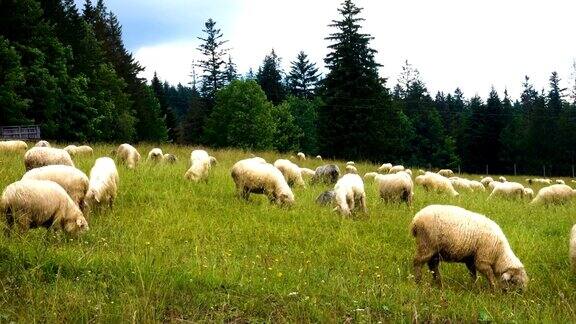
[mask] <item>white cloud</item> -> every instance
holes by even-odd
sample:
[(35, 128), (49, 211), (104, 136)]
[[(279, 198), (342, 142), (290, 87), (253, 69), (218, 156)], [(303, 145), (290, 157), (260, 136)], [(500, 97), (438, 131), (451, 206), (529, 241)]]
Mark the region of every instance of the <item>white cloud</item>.
[[(506, 1), (490, 0), (478, 1), (442, 0), (437, 1), (421, 0), (393, 1), (357, 0), (357, 4), (363, 8), (364, 30), (375, 37), (372, 46), (379, 51), (376, 59), (383, 65), (382, 74), (390, 79), (389, 86), (395, 83), (405, 58), (418, 68), (432, 95), (438, 90), (451, 91), (460, 86), (467, 97), (477, 94), (485, 98), (493, 84), (501, 94), (506, 86), (514, 99), (519, 96), (524, 75), (529, 75), (538, 89), (547, 87), (549, 74), (557, 70), (567, 86), (571, 63), (576, 56), (576, 43), (572, 41), (573, 20), (571, 16), (576, 10), (576, 2), (559, 0), (539, 1), (510, 0)], [(233, 4), (237, 8), (226, 22), (215, 17), (231, 49), (231, 55), (243, 74), (251, 67), (257, 69), (264, 57), (273, 48), (282, 59), (285, 70), (301, 49), (322, 69), (329, 42), (323, 39), (333, 30), (326, 25), (338, 18), (337, 9), (341, 0), (304, 1), (234, 0)], [(190, 81), (191, 61), (197, 55), (197, 40), (191, 38), (182, 42), (158, 44), (139, 48), (134, 55), (147, 69), (145, 76), (149, 78), (156, 69), (161, 78), (173, 83)]]

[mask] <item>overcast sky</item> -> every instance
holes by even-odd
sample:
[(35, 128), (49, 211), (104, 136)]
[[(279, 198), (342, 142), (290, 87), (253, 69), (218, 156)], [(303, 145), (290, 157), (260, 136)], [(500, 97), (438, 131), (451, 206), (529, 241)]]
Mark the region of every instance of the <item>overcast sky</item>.
[[(572, 65), (576, 57), (575, 25), (576, 1), (568, 0), (403, 0), (355, 0), (358, 6), (363, 7), (364, 31), (376, 37), (371, 44), (378, 52), (376, 59), (382, 65), (381, 75), (389, 79), (388, 86), (393, 87), (406, 59), (417, 68), (432, 94), (439, 90), (449, 92), (460, 86), (467, 98), (477, 94), (485, 98), (493, 85), (501, 94), (506, 87), (513, 98), (518, 98), (525, 74), (530, 76), (537, 89), (546, 88), (551, 71), (558, 71), (566, 88), (571, 86)], [(304, 50), (323, 72), (328, 42), (323, 39), (332, 31), (327, 25), (334, 19), (339, 19), (337, 9), (341, 0), (149, 0), (109, 0), (105, 3), (119, 18), (122, 24), (125, 44), (146, 69), (143, 75), (149, 79), (155, 70), (161, 79), (174, 83), (189, 83), (192, 61), (199, 58), (197, 48), (204, 23), (209, 18), (213, 18), (229, 43), (230, 53), (240, 72), (244, 74), (250, 67), (256, 71), (265, 56), (273, 48), (281, 58), (285, 71), (300, 50)]]

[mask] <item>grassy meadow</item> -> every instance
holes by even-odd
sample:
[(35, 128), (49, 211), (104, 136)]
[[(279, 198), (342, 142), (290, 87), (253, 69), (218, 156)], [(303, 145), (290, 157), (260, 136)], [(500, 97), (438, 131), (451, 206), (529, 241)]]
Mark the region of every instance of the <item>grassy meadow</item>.
[[(317, 206), (314, 202), (317, 195), (330, 186), (320, 185), (294, 189), (296, 203), (291, 209), (273, 206), (262, 195), (252, 195), (249, 202), (236, 198), (229, 170), (232, 165), (250, 153), (236, 150), (208, 150), (219, 162), (212, 172), (208, 183), (193, 183), (183, 179), (192, 147), (166, 145), (161, 148), (180, 159), (175, 165), (150, 165), (144, 160), (152, 145), (138, 145), (143, 160), (135, 171), (119, 165), (120, 189), (114, 209), (95, 214), (89, 219), (90, 231), (76, 239), (37, 228), (21, 236), (0, 237), (0, 322), (180, 322), (264, 321), (283, 322), (400, 322), (423, 321), (576, 322), (576, 275), (569, 271), (568, 250), (568, 232), (576, 220), (573, 204), (550, 207), (529, 207), (525, 201), (486, 200), (488, 193), (462, 193), (459, 199), (428, 192), (416, 186), (413, 206), (385, 204), (379, 200), (375, 185), (366, 181), (369, 214), (343, 218), (327, 207)], [(484, 277), (474, 284), (463, 264), (441, 264), (444, 288), (433, 286), (427, 271), (420, 287), (413, 282), (411, 267), (415, 244), (407, 229), (413, 215), (422, 208), (433, 203), (454, 204), (487, 215), (501, 226), (516, 254), (524, 264), (531, 280), (525, 293), (491, 292)], [(21, 154), (0, 154), (0, 189), (19, 178), (25, 173)], [(96, 157), (108, 155), (114, 145), (96, 145), (94, 156), (74, 158), (77, 167), (88, 173)], [(376, 165), (357, 162), (360, 173), (375, 171)], [(255, 153), (270, 161), (287, 156), (274, 153)], [(308, 160), (298, 164), (313, 169), (326, 161)], [(336, 161), (343, 170), (344, 161)], [(524, 182), (523, 178), (507, 178)]]

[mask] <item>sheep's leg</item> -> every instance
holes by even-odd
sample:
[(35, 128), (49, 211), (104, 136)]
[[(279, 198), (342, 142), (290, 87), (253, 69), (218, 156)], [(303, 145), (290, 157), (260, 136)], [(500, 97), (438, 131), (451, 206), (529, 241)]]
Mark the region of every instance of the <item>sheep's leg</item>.
[(485, 262), (477, 262), (476, 265), (477, 270), (484, 275), (487, 279), (492, 289), (496, 289), (496, 281), (494, 273), (492, 268), (491, 265)]
[(364, 193), (360, 198), (360, 202), (359, 203), (362, 208), (363, 212), (366, 213), (368, 212), (366, 204), (366, 197)]
[(476, 282), (477, 278), (477, 272), (473, 257), (468, 259), (464, 261), (467, 267), (474, 282)]
[(432, 273), (433, 280), (437, 285), (441, 287), (442, 285), (441, 280), (441, 276), (439, 270), (440, 257), (439, 254), (435, 254), (427, 263), (429, 269)]
[(430, 261), (434, 255), (434, 252), (429, 250), (424, 244), (418, 244), (418, 248), (415, 256), (413, 260), (413, 271), (416, 283), (419, 283), (421, 280), (421, 274), (422, 266)]
[(355, 208), (355, 200), (354, 198), (350, 199), (346, 198), (348, 206), (350, 211), (353, 211)]

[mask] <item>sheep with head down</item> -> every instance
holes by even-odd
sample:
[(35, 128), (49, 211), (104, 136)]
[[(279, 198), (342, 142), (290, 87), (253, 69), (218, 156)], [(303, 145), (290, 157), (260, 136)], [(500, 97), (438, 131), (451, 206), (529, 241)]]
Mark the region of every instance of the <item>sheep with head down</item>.
[(494, 184), (494, 188), (490, 194), (488, 198), (489, 200), (493, 198), (498, 197), (508, 199), (520, 199), (524, 196), (525, 190), (524, 186), (519, 183), (515, 182), (495, 182), (497, 181), (491, 183), (491, 185)]
[(332, 164), (328, 164), (316, 168), (315, 173), (311, 180), (311, 183), (319, 183), (317, 182), (326, 183), (336, 183), (340, 175), (340, 171), (337, 165)]
[(378, 187), (380, 198), (387, 202), (404, 202), (408, 205), (411, 205), (413, 198), (413, 181), (409, 174), (403, 171), (394, 174), (376, 175), (374, 179)]
[(439, 193), (448, 193), (450, 196), (455, 197), (459, 196), (459, 194), (454, 188), (452, 184), (449, 179), (436, 173), (431, 172), (427, 172), (423, 175), (420, 175), (415, 178), (416, 183), (423, 186), (425, 190), (438, 192)]
[(156, 163), (162, 161), (164, 155), (161, 149), (159, 148), (154, 148), (150, 150), (148, 154), (147, 161)]
[(444, 205), (430, 205), (419, 211), (414, 217), (410, 226), (410, 231), (416, 239), (416, 254), (413, 260), (414, 274), (416, 282), (421, 281), (421, 268), (426, 263), (432, 272), (434, 281), (441, 286), (441, 278), (439, 270), (440, 261), (465, 263), (473, 279), (476, 280), (478, 271), (486, 277), (491, 287), (495, 289), (498, 281), (504, 288), (526, 288), (528, 281), (528, 277), (523, 265), (513, 252), (505, 235), (496, 223), (485, 216), (456, 206)]
[(18, 140), (10, 140), (8, 141), (0, 141), (0, 152), (19, 152), (24, 151), (28, 149), (28, 145), (24, 141)]
[(300, 152), (298, 152), (297, 155), (296, 155), (299, 160), (306, 160), (306, 157), (304, 153)]
[(128, 169), (134, 169), (140, 161), (141, 156), (137, 149), (130, 144), (124, 143), (119, 146), (116, 151), (116, 156), (120, 161), (126, 165)]
[(88, 230), (88, 224), (81, 211), (68, 194), (60, 185), (55, 182), (47, 180), (21, 180), (8, 185), (4, 190), (0, 199), (0, 213), (4, 215), (7, 224), (8, 234), (11, 228), (16, 226), (20, 232), (24, 232), (31, 228), (42, 227), (51, 228), (55, 230), (62, 230), (69, 234), (77, 235)]
[(388, 173), (388, 171), (394, 166), (390, 163), (384, 163), (376, 170), (379, 172), (384, 173)]
[(166, 163), (173, 164), (177, 162), (177, 157), (175, 155), (166, 153), (168, 154), (164, 154), (163, 159), (164, 162)]
[(402, 165), (396, 165), (394, 166), (388, 170), (389, 175), (390, 174), (393, 174), (398, 172), (406, 170), (404, 169), (406, 168)]
[(492, 182), (494, 182), (494, 179), (491, 177), (488, 176), (483, 178), (479, 181), (486, 187), (488, 187), (488, 185)]
[(185, 178), (197, 182), (202, 180), (204, 181), (208, 181), (209, 172), (212, 166), (211, 158), (208, 153), (204, 150), (194, 150), (191, 154), (191, 165), (185, 174)]
[(248, 199), (250, 194), (263, 194), (267, 196), (271, 202), (283, 205), (292, 205), (295, 199), (293, 193), (281, 172), (271, 164), (255, 159), (247, 159), (236, 162), (231, 169), (231, 175), (236, 186), (237, 193), (245, 199)]
[(447, 178), (454, 177), (454, 172), (450, 169), (442, 169), (437, 172), (437, 173), (442, 176), (447, 177)]
[(48, 141), (44, 140), (42, 140), (38, 141), (35, 145), (35, 147), (51, 147), (50, 143)]
[(314, 170), (307, 168), (300, 168), (300, 169), (302, 176), (304, 176), (313, 177), (315, 174), (315, 170)]
[(374, 178), (380, 174), (376, 172), (369, 172), (364, 174), (364, 179), (376, 179)]
[(345, 170), (347, 174), (358, 174), (358, 172), (357, 168), (353, 165), (346, 165), (346, 166)]
[(101, 157), (96, 159), (95, 163), (90, 172), (89, 184), (88, 191), (86, 195), (86, 204), (91, 209), (102, 206), (109, 206), (111, 209), (117, 196), (119, 177), (114, 160), (108, 157)]
[(24, 162), (26, 171), (36, 168), (49, 165), (66, 165), (74, 167), (75, 166), (68, 152), (61, 149), (54, 148), (48, 147), (33, 147), (26, 152), (24, 156)]
[(305, 185), (302, 175), (301, 168), (297, 165), (288, 160), (284, 159), (278, 159), (273, 164), (283, 175), (287, 182), (289, 186), (300, 186), (304, 187)]
[(575, 224), (572, 228), (570, 238), (569, 247), (569, 251), (570, 261), (572, 269), (573, 272), (576, 273), (576, 226)]
[(543, 188), (539, 190), (537, 196), (529, 203), (532, 205), (542, 204), (546, 205), (555, 204), (562, 204), (570, 201), (574, 197), (576, 196), (576, 191), (570, 187), (566, 185), (560, 184), (555, 184)]
[(366, 197), (363, 180), (358, 174), (346, 174), (338, 180), (334, 187), (335, 196), (334, 199), (336, 203), (335, 210), (341, 213), (342, 215), (347, 216), (351, 215), (352, 211), (357, 207), (367, 214)]

